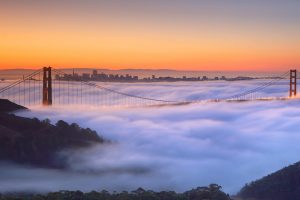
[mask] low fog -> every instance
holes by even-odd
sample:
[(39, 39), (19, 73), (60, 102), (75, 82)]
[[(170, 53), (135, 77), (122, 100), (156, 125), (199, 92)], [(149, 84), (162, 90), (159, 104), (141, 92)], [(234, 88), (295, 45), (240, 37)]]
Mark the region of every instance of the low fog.
[[(73, 190), (77, 189), (85, 191), (106, 189), (112, 191), (133, 190), (139, 187), (155, 190), (170, 190), (183, 191), (199, 186), (203, 186), (213, 183), (222, 184), (224, 191), (232, 194), (238, 191), (245, 183), (254, 180), (295, 162), (299, 161), (300, 141), (299, 129), (300, 119), (300, 102), (295, 99), (288, 101), (212, 102), (205, 102), (181, 106), (141, 107), (132, 108), (120, 107), (103, 108), (92, 105), (75, 105), (63, 106), (55, 105), (51, 108), (35, 106), (31, 110), (17, 113), (17, 115), (42, 119), (49, 118), (53, 124), (60, 119), (96, 130), (103, 137), (112, 141), (112, 143), (78, 151), (60, 152), (68, 155), (69, 170), (62, 170), (40, 169), (13, 165), (9, 163), (1, 163), (0, 168), (0, 191), (52, 191), (68, 189)], [(128, 84), (107, 84), (108, 87), (117, 88), (122, 91), (138, 93), (143, 90), (147, 96), (190, 99), (218, 94), (226, 95), (237, 92), (242, 88), (249, 87), (255, 83), (240, 82), (229, 84), (211, 83), (202, 85), (194, 83)], [(264, 91), (263, 95), (270, 94), (277, 96), (287, 95), (287, 84), (278, 84), (277, 86)]]

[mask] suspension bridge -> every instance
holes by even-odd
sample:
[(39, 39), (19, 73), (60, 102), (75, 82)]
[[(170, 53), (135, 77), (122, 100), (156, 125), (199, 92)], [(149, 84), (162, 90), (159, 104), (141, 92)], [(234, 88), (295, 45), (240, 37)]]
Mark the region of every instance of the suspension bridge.
[[(9, 82), (0, 85), (0, 98), (7, 99), (18, 104), (26, 106), (39, 105), (50, 106), (54, 104), (60, 105), (79, 104), (90, 104), (107, 107), (114, 106), (129, 106), (127, 107), (166, 105), (175, 105), (195, 103), (211, 101), (217, 102), (224, 101), (236, 101), (285, 99), (290, 99), (296, 97), (297, 93), (297, 78), (298, 72), (294, 69), (276, 76), (265, 77), (255, 84), (250, 87), (241, 88), (240, 91), (234, 94), (224, 94), (219, 97), (213, 97), (186, 99), (170, 99), (153, 97), (135, 92), (125, 92), (98, 82), (77, 79), (61, 70), (49, 67), (43, 67), (43, 68), (35, 71), (14, 82)], [(287, 89), (286, 93), (287, 95), (267, 97), (262, 95), (262, 91), (279, 86), (281, 85), (286, 85)], [(197, 83), (202, 84), (202, 82), (198, 82)]]

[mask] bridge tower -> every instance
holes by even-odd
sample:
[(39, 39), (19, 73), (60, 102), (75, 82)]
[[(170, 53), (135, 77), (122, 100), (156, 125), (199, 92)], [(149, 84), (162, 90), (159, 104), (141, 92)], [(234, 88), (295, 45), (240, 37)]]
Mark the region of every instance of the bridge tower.
[(297, 95), (297, 71), (295, 68), (294, 70), (290, 70), (290, 97), (293, 97)]
[(42, 101), (43, 105), (49, 106), (47, 105), (52, 105), (52, 82), (51, 67), (44, 67), (43, 70), (43, 89), (42, 93), (43, 97)]

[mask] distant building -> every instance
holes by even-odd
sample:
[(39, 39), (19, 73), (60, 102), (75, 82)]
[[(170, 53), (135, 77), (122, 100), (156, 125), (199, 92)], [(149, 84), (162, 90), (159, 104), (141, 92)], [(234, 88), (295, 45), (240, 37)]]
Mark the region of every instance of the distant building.
[(98, 72), (97, 74), (97, 70), (93, 70), (92, 74), (93, 76), (97, 76)]
[(114, 74), (109, 74), (109, 75), (102, 72), (98, 74), (97, 70), (92, 70), (91, 74), (87, 73), (83, 73), (82, 75), (75, 73), (74, 74), (74, 70), (73, 70), (73, 74), (55, 75), (56, 80), (73, 81), (92, 81), (113, 82), (155, 82), (164, 81), (168, 82), (185, 81), (193, 81), (222, 80), (230, 81), (237, 80), (247, 80), (252, 78), (246, 77), (239, 77), (227, 79), (225, 76), (219, 77), (209, 78), (206, 76), (200, 77), (189, 77), (185, 76), (179, 77), (172, 77), (168, 76), (164, 77), (157, 77), (154, 75), (147, 77), (139, 79), (139, 77), (137, 76), (133, 76), (129, 74), (124, 75)]
[(83, 72), (82, 77), (84, 80), (90, 79), (90, 74), (86, 73), (84, 73)]

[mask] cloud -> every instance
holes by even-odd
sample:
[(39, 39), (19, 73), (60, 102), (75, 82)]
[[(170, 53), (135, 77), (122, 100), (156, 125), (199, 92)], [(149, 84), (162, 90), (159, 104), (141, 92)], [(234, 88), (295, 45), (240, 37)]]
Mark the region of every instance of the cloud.
[[(89, 105), (41, 107), (32, 107), (31, 111), (21, 112), (17, 114), (28, 117), (49, 118), (54, 124), (59, 118), (70, 123), (76, 122), (83, 127), (90, 127), (105, 137), (113, 141), (112, 145), (98, 146), (86, 150), (63, 152), (69, 155), (70, 170), (66, 171), (28, 168), (17, 166), (0, 165), (0, 179), (1, 191), (22, 190), (28, 190), (49, 191), (67, 189), (77, 189), (88, 191), (93, 189), (122, 190), (132, 190), (140, 187), (156, 190), (171, 190), (182, 191), (212, 183), (217, 183), (223, 186), (226, 192), (235, 193), (247, 182), (254, 180), (294, 162), (299, 161), (299, 144), (300, 136), (297, 131), (300, 123), (300, 103), (296, 100), (289, 101), (258, 101), (238, 103), (228, 102), (205, 102), (180, 106), (148, 107), (137, 107), (133, 108), (121, 107), (106, 108)], [(228, 85), (224, 82), (192, 83), (182, 83), (130, 84), (107, 84), (107, 86), (126, 92), (132, 92), (153, 97), (193, 99), (202, 96), (208, 96), (212, 93), (225, 95), (233, 92), (237, 92), (242, 88), (249, 88), (259, 83), (251, 82), (236, 82)], [(287, 95), (287, 86), (283, 84), (264, 92), (263, 95)]]

